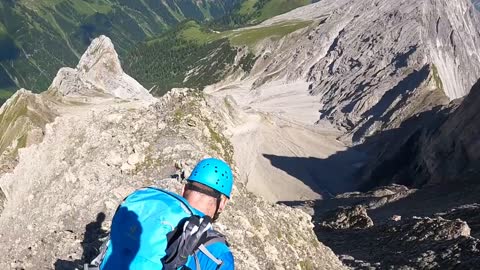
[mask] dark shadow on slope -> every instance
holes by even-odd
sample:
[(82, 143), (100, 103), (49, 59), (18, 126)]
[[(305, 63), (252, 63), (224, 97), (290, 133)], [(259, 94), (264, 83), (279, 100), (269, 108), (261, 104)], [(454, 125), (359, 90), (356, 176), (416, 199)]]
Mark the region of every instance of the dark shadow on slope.
[[(408, 265), (416, 269), (418, 265), (408, 264), (422, 254), (428, 254), (428, 250), (433, 250), (438, 254), (454, 247), (462, 250), (462, 256), (470, 254), (471, 258), (465, 257), (459, 258), (462, 262), (457, 269), (477, 269), (471, 264), (473, 257), (478, 264), (478, 251), (471, 250), (471, 246), (475, 246), (475, 240), (468, 238), (449, 240), (428, 239), (423, 241), (406, 241), (408, 231), (402, 232), (403, 228), (409, 228), (410, 225), (400, 225), (389, 220), (394, 214), (399, 216), (408, 223), (414, 217), (431, 217), (457, 207), (480, 202), (480, 186), (477, 180), (478, 175), (468, 179), (459, 179), (463, 184), (448, 183), (437, 186), (428, 186), (409, 196), (376, 209), (368, 210), (368, 214), (374, 222), (374, 227), (361, 230), (348, 229), (344, 230), (329, 230), (319, 226), (327, 212), (341, 206), (351, 206), (367, 202), (367, 198), (345, 198), (311, 202), (289, 202), (285, 204), (300, 207), (311, 207), (310, 211), (313, 212), (315, 230), (318, 240), (329, 247), (337, 254), (347, 254), (357, 259), (373, 264), (380, 261), (384, 267), (389, 265), (397, 267)], [(455, 258), (450, 256), (438, 256), (433, 258), (441, 269), (456, 264)], [(478, 220), (478, 216), (463, 218), (468, 224), (475, 225)], [(471, 235), (475, 237), (479, 235), (478, 227), (471, 226)], [(417, 230), (411, 227), (412, 232)]]
[(282, 170), (307, 185), (315, 192), (327, 198), (331, 195), (358, 190), (365, 191), (378, 186), (393, 183), (416, 187), (423, 186), (429, 173), (422, 172), (423, 167), (415, 158), (421, 149), (418, 143), (421, 137), (434, 130), (445, 121), (447, 114), (440, 106), (406, 120), (399, 128), (385, 131), (367, 138), (364, 143), (357, 145), (336, 153), (325, 159), (313, 157), (297, 157), (279, 156), (268, 154), (262, 154), (275, 167)]
[(395, 66), (396, 69), (399, 69), (408, 66), (408, 61), (411, 55), (412, 55), (417, 51), (418, 47), (418, 45), (414, 45), (416, 46), (410, 46), (407, 52), (405, 52), (397, 53), (395, 57), (392, 62)]
[(108, 231), (102, 229), (102, 224), (105, 219), (105, 214), (102, 212), (97, 215), (96, 221), (90, 223), (86, 225), (85, 230), (84, 239), (81, 244), (83, 249), (82, 260), (85, 262), (90, 262), (99, 254), (99, 250), (104, 241), (100, 240), (104, 238), (108, 235)]
[[(357, 175), (361, 180), (360, 190), (365, 192), (375, 187), (397, 183), (420, 189), (405, 197), (368, 210), (368, 214), (374, 222), (374, 227), (362, 230), (327, 230), (319, 226), (327, 212), (342, 206), (369, 205), (372, 197), (350, 196), (314, 201), (293, 201), (281, 203), (294, 207), (306, 209), (313, 217), (316, 235), (320, 241), (331, 248), (337, 254), (346, 254), (370, 263), (382, 262), (382, 266), (409, 266), (417, 269), (419, 265), (411, 264), (421, 254), (427, 254), (432, 247), (438, 255), (454, 245), (462, 250), (461, 255), (467, 254), (467, 258), (459, 258), (462, 262), (457, 269), (478, 269), (478, 250), (472, 253), (471, 246), (476, 245), (471, 237), (452, 240), (443, 240), (407, 241), (402, 234), (393, 229), (390, 219), (393, 215), (401, 216), (402, 222), (415, 216), (432, 217), (436, 214), (445, 212), (459, 206), (480, 203), (480, 173), (479, 160), (469, 159), (467, 163), (445, 179), (440, 180), (429, 171), (438, 169), (433, 163), (448, 165), (455, 162), (450, 155), (439, 155), (435, 153), (424, 153), (432, 148), (425, 148), (432, 140), (445, 133), (445, 128), (455, 127), (457, 130), (447, 130), (451, 140), (456, 141), (460, 138), (459, 134), (476, 135), (480, 127), (477, 118), (480, 99), (480, 82), (473, 87), (470, 95), (464, 99), (459, 108), (453, 113), (448, 109), (437, 107), (413, 117), (404, 122), (399, 128), (382, 132), (366, 139), (364, 143), (346, 150), (347, 151), (366, 151), (369, 155), (369, 162)], [(441, 268), (456, 265), (451, 256), (439, 256), (432, 259)], [(473, 224), (471, 235), (478, 237), (478, 216), (464, 216), (464, 220)], [(285, 171), (292, 171), (287, 166)], [(335, 159), (334, 155), (328, 159)], [(378, 197), (372, 199), (378, 201)]]
[(5, 206), (6, 200), (5, 194), (3, 192), (1, 188), (0, 189), (0, 217), (2, 213)]
[(107, 231), (102, 229), (102, 224), (105, 219), (105, 214), (101, 211), (97, 216), (96, 220), (90, 223), (85, 226), (84, 238), (81, 243), (83, 251), (82, 256), (80, 260), (75, 260), (69, 261), (60, 259), (55, 262), (54, 266), (56, 270), (71, 270), (77, 268), (82, 270), (85, 263), (90, 263), (99, 253), (100, 246), (103, 244), (102, 239), (108, 235)]
[[(428, 239), (420, 241), (414, 240), (407, 241), (407, 234), (418, 232), (409, 220), (416, 216), (421, 217), (433, 217), (437, 214), (446, 212), (451, 209), (464, 205), (480, 203), (480, 186), (478, 182), (478, 175), (473, 175), (468, 179), (459, 179), (463, 184), (449, 183), (436, 186), (429, 186), (419, 190), (411, 195), (378, 208), (366, 211), (374, 222), (374, 227), (363, 229), (355, 229), (335, 230), (323, 228), (320, 224), (329, 212), (340, 207), (345, 207), (368, 203), (373, 198), (334, 198), (325, 200), (309, 201), (297, 201), (279, 202), (282, 204), (301, 209), (313, 216), (314, 230), (318, 240), (333, 250), (335, 254), (352, 256), (356, 259), (372, 264), (381, 262), (382, 267), (377, 269), (384, 269), (388, 266), (394, 266), (395, 269), (404, 266), (409, 266), (416, 269), (419, 264), (409, 264), (422, 254), (427, 254), (433, 250), (437, 255), (447, 250), (461, 249), (461, 257), (457, 258), (450, 256), (440, 256), (432, 257), (433, 261), (439, 265), (439, 270), (457, 264), (456, 259), (460, 260), (459, 269), (478, 269), (472, 266), (479, 264), (478, 251), (472, 250), (472, 246), (478, 246), (475, 239), (467, 238), (448, 240)], [(478, 223), (479, 215), (473, 215), (461, 218), (470, 225), (472, 237), (478, 237), (480, 233)], [(398, 223), (389, 220), (394, 215), (401, 216), (402, 222)], [(360, 267), (351, 260), (348, 265), (354, 267)]]
[(361, 152), (353, 151), (343, 151), (335, 154), (328, 158), (324, 159), (313, 157), (295, 157), (281, 156), (266, 154), (262, 155), (269, 160), (271, 165), (282, 170), (307, 185), (315, 192), (327, 198), (332, 195), (349, 191), (355, 190), (356, 184), (352, 180), (366, 157)]
[[(414, 225), (407, 222), (398, 225), (391, 223), (360, 230), (347, 229), (345, 230), (317, 230), (317, 234), (321, 242), (331, 248), (336, 254), (353, 256), (356, 260), (360, 260), (368, 263), (372, 265), (379, 263), (379, 267), (373, 269), (398, 269), (403, 268), (414, 269), (433, 269), (431, 267), (435, 265), (434, 269), (478, 269), (478, 264), (480, 260), (478, 256), (478, 250), (474, 250), (479, 240), (467, 237), (448, 240), (437, 240), (432, 237), (422, 240), (415, 240), (415, 230)], [(350, 266), (356, 268), (365, 263), (343, 261)], [(458, 252), (458, 257), (450, 254), (451, 251)], [(408, 240), (409, 235), (413, 240)], [(416, 261), (421, 258), (423, 261)], [(358, 268), (361, 269), (371, 269), (369, 268)]]
[(430, 67), (427, 65), (422, 68), (422, 69), (414, 71), (407, 76), (394, 87), (385, 93), (382, 97), (377, 104), (367, 111), (361, 116), (366, 117), (370, 117), (368, 121), (362, 125), (360, 129), (357, 130), (353, 136), (353, 141), (359, 141), (365, 134), (368, 130), (376, 121), (380, 120), (387, 121), (382, 116), (386, 113), (388, 109), (397, 98), (407, 95), (421, 85), (428, 77), (430, 73)]

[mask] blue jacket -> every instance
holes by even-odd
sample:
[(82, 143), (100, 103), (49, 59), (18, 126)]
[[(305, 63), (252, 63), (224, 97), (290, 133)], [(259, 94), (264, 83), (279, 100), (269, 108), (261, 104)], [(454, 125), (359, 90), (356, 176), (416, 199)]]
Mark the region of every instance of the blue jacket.
[[(113, 218), (110, 236), (110, 242), (105, 255), (104, 260), (100, 266), (100, 270), (162, 270), (161, 258), (165, 256), (167, 244), (167, 234), (183, 219), (192, 215), (204, 216), (204, 214), (191, 206), (186, 199), (176, 194), (164, 190), (153, 188), (144, 188), (136, 191), (127, 197), (118, 209)], [(234, 261), (232, 253), (224, 242), (217, 242), (205, 247), (213, 256), (223, 262), (220, 269), (225, 270), (234, 269)], [(193, 256), (189, 256), (186, 265), (193, 270), (209, 270), (217, 269), (217, 264), (206, 255), (198, 250), (197, 255), (200, 269), (196, 268), (196, 262)]]

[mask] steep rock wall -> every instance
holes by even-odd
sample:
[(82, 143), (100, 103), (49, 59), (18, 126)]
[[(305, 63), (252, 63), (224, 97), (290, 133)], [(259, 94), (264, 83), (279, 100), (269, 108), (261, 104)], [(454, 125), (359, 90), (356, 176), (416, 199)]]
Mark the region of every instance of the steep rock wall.
[(423, 5), (423, 20), (424, 29), (422, 35), (429, 51), (430, 61), (436, 66), (439, 75), (442, 81), (444, 91), (451, 100), (466, 96), (469, 92), (471, 87), (476, 81), (480, 74), (480, 56), (478, 48), (480, 41), (479, 27), (480, 23), (478, 12), (469, 1), (452, 1), (444, 0), (440, 1), (430, 0)]

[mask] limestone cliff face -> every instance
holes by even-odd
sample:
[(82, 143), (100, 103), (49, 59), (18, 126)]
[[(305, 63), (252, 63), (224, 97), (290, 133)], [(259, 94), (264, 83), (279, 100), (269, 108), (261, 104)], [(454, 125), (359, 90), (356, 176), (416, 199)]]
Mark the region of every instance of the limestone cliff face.
[(477, 12), (469, 0), (449, 1), (412, 0), (394, 1), (340, 1), (327, 0), (303, 7), (265, 22), (269, 24), (298, 19), (313, 20), (312, 26), (289, 35), (277, 43), (265, 45), (253, 71), (257, 86), (270, 81), (282, 80), (286, 81), (305, 80), (310, 83), (309, 92), (320, 97), (320, 119), (326, 119), (349, 131), (354, 141), (361, 140), (364, 136), (373, 134), (377, 131), (396, 127), (407, 118), (438, 105), (446, 104), (451, 100), (465, 96), (480, 74), (480, 49), (476, 45), (480, 40), (478, 29), (479, 21)]
[[(153, 185), (179, 192), (182, 184), (181, 180), (170, 176), (188, 172), (197, 161), (206, 156), (216, 156), (232, 163), (232, 147), (223, 134), (225, 121), (231, 121), (235, 116), (224, 102), (195, 91), (176, 89), (152, 103), (135, 97), (149, 96), (144, 93), (133, 94), (132, 99), (112, 99), (112, 95), (124, 90), (109, 92), (109, 79), (100, 74), (89, 74), (83, 63), (93, 63), (82, 58), (81, 65), (72, 71), (73, 78), (66, 73), (56, 78), (53, 98), (62, 93), (58, 116), (50, 123), (45, 126), (45, 136), (41, 142), (19, 150), (18, 163), (12, 172), (4, 174), (0, 179), (0, 187), (6, 194), (5, 206), (0, 215), (0, 269), (78, 269), (94, 255), (99, 242), (98, 236), (108, 230), (113, 213), (124, 197), (137, 188)], [(216, 225), (219, 230), (225, 233), (232, 246), (237, 269), (345, 269), (333, 252), (317, 240), (313, 232), (311, 217), (299, 210), (284, 206), (272, 205), (246, 191), (245, 187), (238, 180), (234, 188), (232, 200)], [(98, 47), (102, 39), (94, 41), (87, 53), (89, 59), (104, 59), (101, 52), (109, 51), (108, 43)], [(96, 215), (102, 212), (106, 214), (105, 224), (95, 223)], [(65, 102), (71, 97), (89, 101), (81, 103)], [(93, 225), (98, 229), (93, 234), (85, 228)], [(118, 71), (119, 64), (106, 65), (102, 65)], [(137, 89), (135, 82), (126, 89)], [(99, 88), (104, 95), (98, 95)], [(105, 88), (96, 87), (103, 84)]]
[(422, 144), (421, 151), (418, 158), (425, 167), (431, 179), (430, 184), (436, 184), (448, 181), (458, 181), (465, 178), (478, 177), (480, 173), (480, 121), (478, 121), (478, 117), (480, 110), (480, 82), (477, 82), (473, 87), (469, 95), (464, 100), (457, 110), (440, 126), (436, 132), (430, 135), (426, 135), (424, 140), (420, 142)]
[(437, 68), (438, 74), (442, 81), (444, 91), (451, 100), (463, 97), (467, 95), (480, 74), (480, 54), (478, 48), (480, 37), (478, 27), (480, 23), (478, 12), (469, 0), (461, 1), (452, 1), (444, 0), (440, 1), (430, 0), (425, 2), (423, 9), (423, 23), (424, 29), (422, 32), (424, 42), (427, 46), (430, 60)]
[(367, 189), (379, 184), (398, 183), (419, 187), (426, 185), (443, 185), (451, 183), (458, 183), (463, 186), (466, 182), (475, 180), (480, 174), (479, 138), (480, 130), (478, 118), (480, 101), (480, 85), (478, 81), (472, 88), (469, 94), (461, 100), (452, 103), (444, 108), (435, 108), (420, 115), (409, 119), (396, 130), (367, 140), (367, 144), (375, 147), (376, 155), (363, 169), (362, 177), (366, 182), (363, 187)]

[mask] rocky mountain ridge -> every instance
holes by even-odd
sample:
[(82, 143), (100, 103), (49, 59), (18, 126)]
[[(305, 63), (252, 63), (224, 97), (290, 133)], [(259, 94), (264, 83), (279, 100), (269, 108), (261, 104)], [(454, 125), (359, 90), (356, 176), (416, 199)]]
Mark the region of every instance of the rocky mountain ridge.
[(127, 100), (136, 100), (153, 101), (153, 97), (145, 88), (132, 78), (123, 72), (118, 56), (110, 39), (104, 36), (101, 36), (93, 41), (78, 63), (76, 69), (66, 68), (61, 68), (48, 90), (49, 94), (72, 97), (78, 96), (81, 97), (104, 95)]
[[(88, 69), (81, 65), (75, 70), (67, 69), (77, 76), (65, 77), (65, 70), (61, 71), (53, 84), (51, 97), (60, 97), (58, 115), (53, 122), (46, 124), (44, 137), (40, 142), (18, 151), (18, 163), (13, 170), (0, 178), (0, 186), (6, 196), (5, 206), (0, 215), (0, 251), (3, 255), (0, 264), (1, 269), (77, 269), (92, 256), (99, 240), (89, 239), (88, 224), (96, 224), (100, 231), (105, 231), (118, 204), (129, 192), (146, 185), (154, 185), (179, 192), (182, 183), (180, 179), (167, 177), (187, 171), (203, 156), (216, 156), (231, 161), (232, 155), (230, 143), (221, 132), (226, 121), (234, 118), (223, 100), (214, 99), (198, 91), (184, 90), (175, 90), (153, 103), (145, 89), (137, 89), (135, 83), (128, 86), (138, 90), (134, 97), (146, 97), (147, 101), (116, 98), (112, 98), (117, 92), (117, 85), (106, 83), (103, 77), (105, 71), (122, 71), (111, 67), (118, 67), (113, 48), (105, 36), (94, 41), (84, 57), (82, 63), (94, 63)], [(217, 224), (218, 229), (227, 235), (231, 242), (238, 269), (345, 269), (333, 252), (318, 241), (313, 233), (309, 216), (301, 211), (268, 203), (246, 191), (241, 182), (237, 180), (231, 203)], [(95, 215), (107, 214), (105, 224), (94, 223)], [(111, 88), (96, 88), (91, 86), (114, 86)], [(101, 89), (113, 91), (97, 92)]]

